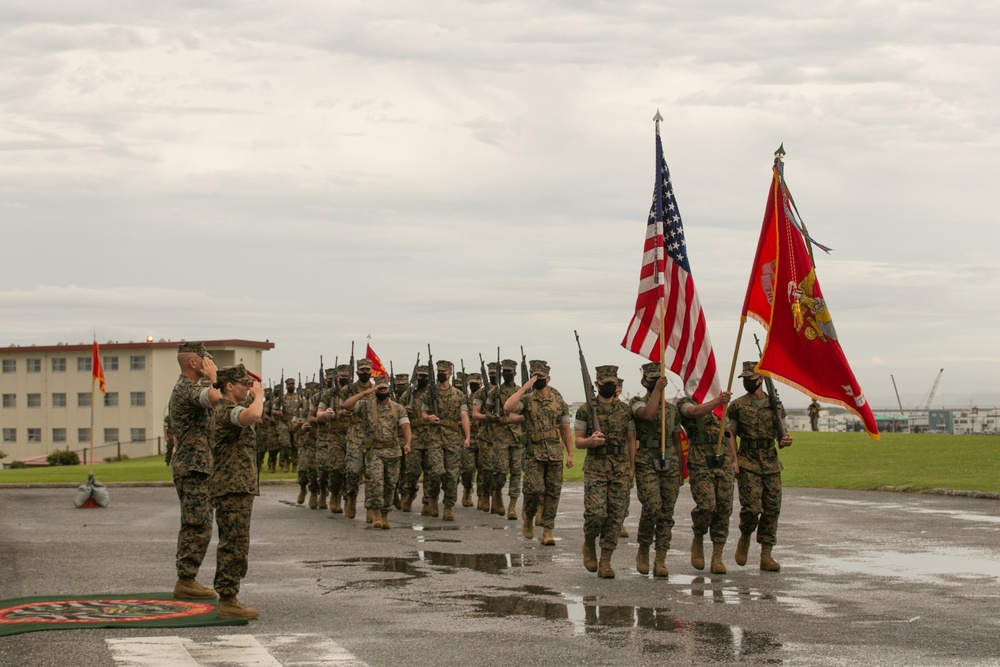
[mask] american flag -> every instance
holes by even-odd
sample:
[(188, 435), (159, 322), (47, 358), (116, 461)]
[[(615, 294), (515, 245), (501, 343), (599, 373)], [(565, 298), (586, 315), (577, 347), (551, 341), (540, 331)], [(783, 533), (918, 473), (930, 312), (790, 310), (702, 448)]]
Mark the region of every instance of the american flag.
[(662, 314), (666, 332), (663, 342), (665, 366), (682, 378), (686, 394), (701, 403), (707, 395), (716, 396), (721, 392), (715, 359), (704, 316), (691, 273), (681, 218), (663, 153), (659, 129), (660, 115), (656, 115), (656, 143), (657, 185), (654, 189), (653, 203), (648, 217), (636, 310), (621, 346), (655, 362), (661, 361), (661, 305), (666, 310)]

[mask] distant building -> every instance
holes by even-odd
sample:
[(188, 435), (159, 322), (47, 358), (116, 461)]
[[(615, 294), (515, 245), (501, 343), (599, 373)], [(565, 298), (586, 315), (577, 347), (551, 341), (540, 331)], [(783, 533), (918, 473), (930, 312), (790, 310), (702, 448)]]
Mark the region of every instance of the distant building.
[[(37, 346), (12, 346), (0, 349), (0, 430), (0, 447), (10, 461), (46, 455), (56, 449), (69, 449), (80, 452), (89, 448), (93, 428), (95, 454), (106, 459), (122, 454), (133, 458), (157, 454), (164, 448), (162, 425), (171, 391), (179, 375), (176, 357), (178, 341), (107, 343), (100, 346), (107, 393), (103, 398), (98, 388), (94, 394), (95, 407), (91, 426), (92, 374), (92, 344)], [(243, 362), (251, 372), (259, 375), (262, 367), (262, 352), (275, 348), (273, 343), (244, 340), (204, 341), (219, 367)]]

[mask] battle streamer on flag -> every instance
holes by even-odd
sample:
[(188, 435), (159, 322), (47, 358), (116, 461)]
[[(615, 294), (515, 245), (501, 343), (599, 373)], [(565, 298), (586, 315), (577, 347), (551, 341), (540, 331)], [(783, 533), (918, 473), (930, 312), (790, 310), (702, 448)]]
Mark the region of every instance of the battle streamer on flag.
[(717, 396), (721, 391), (715, 358), (704, 315), (692, 276), (683, 227), (668, 168), (664, 158), (659, 128), (662, 117), (656, 112), (656, 182), (654, 186), (653, 200), (647, 222), (638, 293), (634, 313), (622, 343), (623, 347), (663, 366), (682, 378), (685, 393), (700, 403), (708, 396)]

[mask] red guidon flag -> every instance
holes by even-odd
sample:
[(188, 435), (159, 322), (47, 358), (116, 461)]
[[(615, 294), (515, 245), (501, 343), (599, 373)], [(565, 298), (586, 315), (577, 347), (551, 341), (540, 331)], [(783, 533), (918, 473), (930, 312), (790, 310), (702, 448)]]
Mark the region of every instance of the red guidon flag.
[(99, 383), (99, 388), (103, 396), (106, 394), (105, 385), (105, 378), (97, 341), (95, 339), (93, 343), (92, 358), (92, 382), (95, 381)]
[(372, 376), (373, 378), (388, 374), (377, 354), (373, 350), (369, 344), (367, 344), (366, 354), (366, 358), (372, 362)]
[(849, 365), (841, 347), (809, 253), (801, 231), (792, 221), (791, 203), (784, 186), (779, 167), (775, 166), (759, 241), (743, 308), (743, 314), (759, 321), (768, 331), (762, 358), (757, 367), (758, 372), (796, 388), (814, 399), (843, 406), (861, 418), (868, 434), (877, 441), (880, 437), (873, 414)]
[(647, 219), (644, 247), (635, 311), (621, 346), (654, 362), (659, 362), (682, 378), (685, 393), (700, 403), (708, 396), (716, 397), (720, 392), (715, 359), (704, 315), (693, 279), (683, 227), (668, 168), (664, 158), (659, 129), (660, 114), (656, 114), (656, 152), (657, 176), (651, 209)]

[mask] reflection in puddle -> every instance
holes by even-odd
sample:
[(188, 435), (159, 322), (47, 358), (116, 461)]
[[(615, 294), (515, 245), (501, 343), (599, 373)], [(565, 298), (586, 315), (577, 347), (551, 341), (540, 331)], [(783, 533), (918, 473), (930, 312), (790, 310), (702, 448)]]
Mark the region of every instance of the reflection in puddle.
[[(351, 568), (363, 566), (371, 573), (403, 575), (394, 577), (361, 578), (356, 576), (336, 586), (327, 586), (320, 582), (327, 592), (338, 590), (404, 586), (414, 580), (428, 576), (430, 572), (421, 566), (426, 565), (444, 568), (467, 569), (495, 576), (506, 570), (538, 566), (539, 556), (520, 554), (461, 554), (431, 551), (420, 551), (413, 557), (356, 557), (331, 561), (305, 561), (304, 565), (316, 569)], [(450, 541), (443, 538), (436, 541)]]
[(462, 529), (462, 526), (445, 524), (441, 525), (431, 525), (416, 524), (411, 527), (416, 531), (453, 531)]
[(516, 594), (501, 595), (465, 594), (456, 598), (476, 605), (473, 614), (489, 617), (528, 616), (553, 621), (564, 621), (570, 624), (575, 635), (588, 637), (615, 649), (640, 646), (643, 653), (673, 653), (683, 655), (696, 655), (707, 661), (721, 661), (753, 657), (755, 662), (780, 662), (779, 658), (769, 655), (782, 648), (774, 634), (750, 631), (720, 623), (687, 621), (676, 617), (666, 608), (600, 605), (596, 598), (561, 594), (538, 587), (531, 595), (546, 596), (542, 598)]
[(770, 594), (763, 594), (759, 591), (754, 591), (747, 587), (732, 588), (725, 585), (724, 581), (714, 581), (710, 578), (696, 576), (691, 581), (690, 595), (694, 597), (711, 597), (714, 603), (738, 604), (750, 601), (767, 600), (775, 600), (774, 596)]

